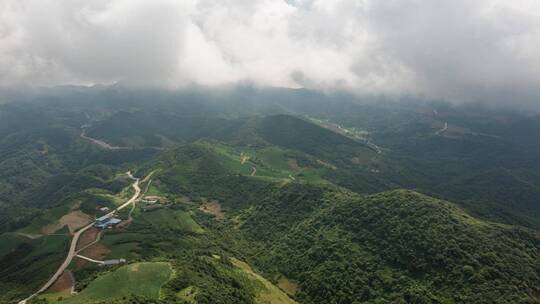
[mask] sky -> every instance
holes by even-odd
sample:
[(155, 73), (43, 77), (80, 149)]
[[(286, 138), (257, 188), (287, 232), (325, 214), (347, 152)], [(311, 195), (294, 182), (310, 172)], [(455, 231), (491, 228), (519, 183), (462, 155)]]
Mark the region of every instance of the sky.
[(0, 0), (0, 85), (54, 85), (77, 84), (84, 85), (117, 83), (158, 86), (173, 88), (193, 85), (216, 86), (243, 83), (265, 86), (304, 88), (327, 91), (342, 90), (360, 94), (413, 95), (460, 101), (481, 101), (540, 105), (540, 0), (256, 0), (184, 0)]

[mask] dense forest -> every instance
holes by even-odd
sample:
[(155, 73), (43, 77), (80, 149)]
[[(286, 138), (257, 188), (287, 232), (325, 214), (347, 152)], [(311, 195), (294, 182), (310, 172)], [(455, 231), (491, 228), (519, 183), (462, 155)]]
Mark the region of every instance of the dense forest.
[[(104, 267), (75, 260), (69, 267), (78, 295), (50, 290), (31, 301), (35, 303), (431, 303), (539, 303), (540, 269), (540, 174), (540, 146), (536, 144), (540, 119), (505, 110), (470, 108), (420, 100), (404, 100), (396, 104), (377, 97), (363, 99), (343, 94), (325, 94), (302, 90), (240, 88), (209, 93), (200, 89), (172, 92), (112, 87), (83, 88), (44, 88), (32, 93), (0, 94), (0, 255), (0, 303), (14, 303), (32, 293), (48, 279), (65, 256), (72, 231), (60, 221), (70, 213), (91, 219), (101, 215), (99, 208), (113, 208), (133, 195), (128, 170), (140, 179), (144, 195), (160, 199), (155, 205), (139, 200), (133, 209), (118, 213), (126, 225), (103, 232), (95, 247), (101, 252), (95, 259), (127, 259), (127, 265)], [(120, 283), (127, 273), (138, 285), (137, 277), (160, 284), (133, 289)], [(147, 272), (128, 272), (138, 264), (148, 267)], [(166, 266), (174, 276), (155, 273)], [(102, 282), (115, 282), (112, 289)]]

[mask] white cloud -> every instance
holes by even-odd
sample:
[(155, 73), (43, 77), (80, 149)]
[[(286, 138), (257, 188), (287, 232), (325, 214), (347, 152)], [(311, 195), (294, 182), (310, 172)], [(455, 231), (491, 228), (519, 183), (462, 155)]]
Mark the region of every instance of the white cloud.
[(261, 85), (314, 88), (323, 90), (342, 89), (363, 93), (416, 94), (461, 100), (512, 99), (534, 100), (539, 97), (540, 65), (540, 2), (533, 0), (479, 0), (475, 1), (455, 0), (411, 0), (389, 1), (367, 0), (257, 0), (188, 0), (184, 1), (162, 0), (0, 0), (0, 84), (82, 84), (119, 82), (170, 86), (195, 84), (216, 85), (246, 81)]

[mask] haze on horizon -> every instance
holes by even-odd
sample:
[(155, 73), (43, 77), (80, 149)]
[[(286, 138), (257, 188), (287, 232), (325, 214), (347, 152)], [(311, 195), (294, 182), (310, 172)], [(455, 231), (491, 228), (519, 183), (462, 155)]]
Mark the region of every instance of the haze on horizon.
[(540, 108), (540, 2), (533, 0), (479, 0), (475, 1), (453, 0), (430, 1), (426, 0), (379, 1), (375, 0), (299, 0), (275, 1), (143, 0), (0, 0), (0, 86), (25, 85), (107, 84), (120, 82), (131, 85), (154, 85), (172, 88), (194, 85), (210, 86), (240, 83), (329, 91), (343, 90), (359, 94), (414, 95), (461, 101), (477, 101)]

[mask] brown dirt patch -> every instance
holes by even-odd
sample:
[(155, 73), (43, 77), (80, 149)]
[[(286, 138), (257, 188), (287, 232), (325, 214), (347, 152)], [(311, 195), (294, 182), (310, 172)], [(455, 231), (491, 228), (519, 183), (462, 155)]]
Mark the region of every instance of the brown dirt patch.
[(80, 210), (76, 210), (69, 213), (63, 216), (55, 223), (46, 226), (42, 228), (43, 233), (47, 234), (51, 234), (56, 232), (63, 228), (63, 227), (67, 225), (70, 232), (71, 233), (84, 226), (91, 222), (92, 222), (92, 217), (86, 214)]
[(540, 291), (536, 290), (529, 290), (528, 293), (531, 297), (538, 298), (540, 298)]
[(164, 200), (164, 198), (160, 196), (146, 196), (142, 199), (147, 200), (155, 200), (157, 201)]
[(217, 219), (223, 219), (224, 217), (224, 213), (221, 208), (219, 201), (215, 200), (209, 202), (205, 199), (202, 199), (202, 204), (199, 208), (199, 210), (206, 213), (214, 215)]
[(95, 244), (82, 251), (80, 254), (89, 258), (97, 260), (103, 260), (107, 255), (107, 254), (111, 252), (105, 245), (98, 243)]
[(284, 291), (289, 295), (293, 296), (297, 293), (298, 289), (298, 285), (288, 280), (288, 278), (284, 276), (281, 276), (278, 281), (277, 284), (278, 287)]
[(88, 262), (89, 264), (89, 262), (83, 259), (77, 258), (75, 260), (75, 269), (79, 269), (86, 265)]
[(289, 167), (296, 171), (299, 171), (303, 169), (303, 168), (299, 166), (297, 160), (295, 159), (288, 159), (287, 164), (288, 162)]
[(132, 264), (129, 269), (130, 271), (134, 272), (138, 272), (139, 270), (139, 266), (140, 264), (138, 263), (134, 263), (136, 264)]
[(68, 289), (70, 290), (74, 284), (74, 278), (72, 274), (69, 270), (65, 270), (62, 274), (54, 283), (51, 287), (49, 287), (48, 291), (53, 292), (60, 292), (65, 290)]
[(249, 162), (250, 157), (249, 156), (242, 153), (241, 152), (240, 160), (241, 164), (245, 164), (248, 160)]
[(123, 221), (119, 224), (114, 227), (114, 230), (117, 231), (125, 231), (132, 222), (133, 220), (132, 218), (128, 218), (128, 219)]
[[(81, 255), (92, 259), (99, 260), (104, 260), (107, 255), (112, 251), (105, 246), (105, 245), (98, 243), (97, 243), (90, 246), (79, 253)], [(80, 268), (87, 264), (88, 263), (92, 263), (88, 261), (83, 259), (77, 258), (76, 261), (76, 268)]]
[(98, 228), (92, 227), (86, 231), (82, 234), (77, 245), (77, 250), (95, 241), (100, 231)]
[(263, 284), (264, 288), (263, 290), (259, 291), (256, 297), (256, 303), (281, 304), (296, 304), (297, 302), (291, 299), (286, 293), (256, 272), (246, 263), (234, 258), (230, 258), (231, 263), (235, 266), (243, 270), (247, 275)]

